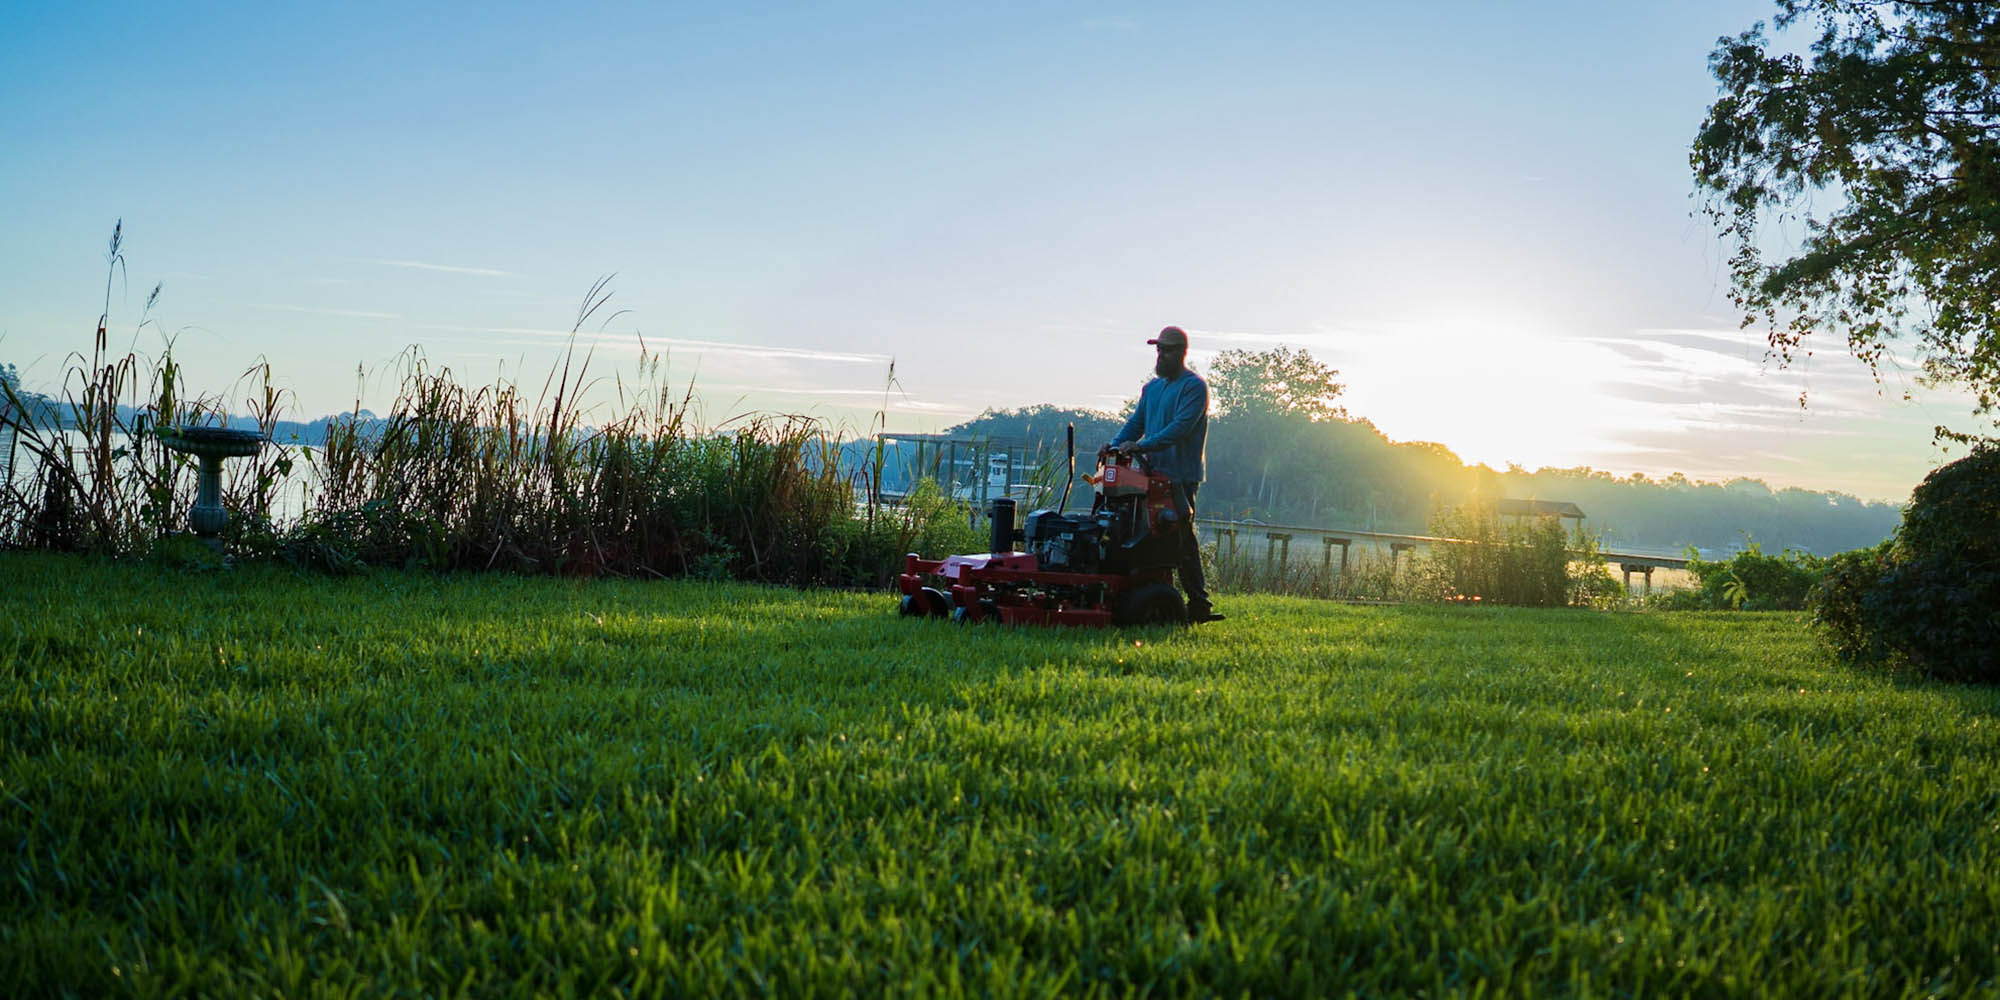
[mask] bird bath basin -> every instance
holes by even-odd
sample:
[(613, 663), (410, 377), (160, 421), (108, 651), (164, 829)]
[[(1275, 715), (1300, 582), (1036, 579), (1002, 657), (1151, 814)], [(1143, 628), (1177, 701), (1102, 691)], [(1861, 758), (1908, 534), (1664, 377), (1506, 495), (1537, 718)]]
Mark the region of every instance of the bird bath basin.
[(159, 433), (162, 443), (169, 449), (197, 457), (199, 461), (197, 497), (189, 515), (189, 526), (212, 548), (220, 549), (219, 535), (229, 521), (221, 502), (220, 468), (225, 458), (255, 456), (267, 439), (256, 431), (212, 427), (166, 428)]

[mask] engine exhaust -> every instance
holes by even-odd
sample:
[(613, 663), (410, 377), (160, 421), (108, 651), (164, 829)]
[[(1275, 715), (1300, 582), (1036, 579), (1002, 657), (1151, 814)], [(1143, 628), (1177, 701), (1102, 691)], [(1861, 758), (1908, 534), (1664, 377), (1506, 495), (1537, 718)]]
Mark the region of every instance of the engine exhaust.
[(1012, 552), (1016, 536), (1014, 525), (1016, 504), (1012, 498), (996, 498), (992, 503), (990, 518), (990, 552), (995, 554)]

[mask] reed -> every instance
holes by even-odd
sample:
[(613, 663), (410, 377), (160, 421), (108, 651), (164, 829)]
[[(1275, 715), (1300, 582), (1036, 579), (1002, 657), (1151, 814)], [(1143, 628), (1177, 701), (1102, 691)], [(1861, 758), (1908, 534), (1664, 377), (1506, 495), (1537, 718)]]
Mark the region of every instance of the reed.
[[(365, 417), (360, 405), (333, 425), (317, 450), (276, 445), (226, 466), (224, 502), (233, 514), (227, 540), (238, 557), (270, 556), (334, 571), (386, 566), (563, 574), (732, 578), (803, 585), (882, 585), (912, 547), (971, 539), (968, 512), (936, 492), (893, 511), (877, 509), (863, 483), (879, 483), (881, 456), (861, 470), (842, 468), (838, 439), (823, 422), (799, 415), (742, 414), (704, 427), (691, 382), (676, 387), (667, 377), (666, 357), (643, 347), (633, 371), (599, 376), (592, 350), (578, 346), (587, 325), (609, 323), (609, 277), (594, 283), (579, 305), (569, 343), (537, 387), (504, 378), (473, 386), (413, 347), (397, 359), (397, 393), (386, 418)], [(5, 425), (16, 432), (33, 472), (0, 491), (0, 546), (145, 556), (176, 532), (194, 496), (193, 462), (159, 442), (161, 427), (228, 421), (225, 396), (189, 394), (169, 336), (156, 356), (135, 349), (161, 293), (155, 286), (134, 330), (134, 349), (117, 356), (108, 347), (112, 289), (125, 272), (122, 222), (108, 245), (105, 305), (89, 352), (70, 355), (59, 392), (44, 400), (0, 381)], [(243, 374), (230, 394), (268, 436), (293, 402), (261, 359)], [(281, 489), (299, 488), (298, 516), (280, 523), (272, 514)]]
[[(113, 289), (126, 273), (122, 221), (115, 225), (107, 246), (105, 297), (88, 352), (74, 351), (65, 358), (61, 382), (52, 396), (32, 396), (10, 382), (0, 382), (0, 422), (15, 433), (23, 472), (0, 485), (0, 546), (129, 554), (146, 552), (181, 526), (195, 493), (194, 461), (167, 449), (157, 434), (162, 428), (228, 422), (224, 395), (191, 395), (173, 352), (173, 337), (160, 330), (152, 315), (164, 287), (157, 283), (146, 296), (127, 350), (120, 355), (110, 345)], [(225, 486), (225, 506), (249, 516), (238, 531), (268, 523), (272, 499), (292, 467), (291, 449), (278, 447), (232, 469)], [(268, 430), (287, 405), (287, 394), (274, 386), (268, 364), (259, 363), (238, 379), (237, 390), (249, 385), (251, 416)], [(143, 353), (138, 345), (148, 331), (160, 335), (162, 346), (158, 354)]]
[(747, 416), (726, 430), (699, 427), (691, 384), (677, 394), (659, 382), (663, 358), (642, 352), (638, 383), (618, 383), (617, 410), (602, 415), (577, 404), (591, 388), (588, 351), (579, 356), (574, 340), (532, 405), (518, 384), (504, 380), (471, 389), (412, 350), (390, 416), (371, 423), (356, 411), (333, 425), (317, 461), (317, 490), (300, 534), (311, 557), (330, 564), (412, 565), (447, 570), (499, 569), (579, 575), (703, 576), (797, 583), (853, 583), (845, 555), (857, 516), (835, 443), (818, 422), (799, 416)]
[(1213, 544), (1202, 545), (1209, 589), (1219, 594), (1250, 593), (1352, 600), (1405, 600), (1415, 596), (1412, 568), (1418, 560), (1407, 558), (1400, 560), (1363, 549), (1352, 551), (1344, 573), (1337, 560), (1321, 559), (1322, 553), (1291, 553), (1291, 558), (1281, 560), (1249, 545), (1233, 551)]

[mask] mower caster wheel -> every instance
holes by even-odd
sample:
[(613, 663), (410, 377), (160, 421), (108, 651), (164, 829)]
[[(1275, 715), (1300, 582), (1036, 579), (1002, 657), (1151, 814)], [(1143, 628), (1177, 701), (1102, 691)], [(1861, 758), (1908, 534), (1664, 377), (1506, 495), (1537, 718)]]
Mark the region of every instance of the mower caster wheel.
[(900, 614), (907, 617), (945, 617), (951, 613), (950, 599), (941, 591), (935, 588), (926, 587), (913, 594), (907, 595), (902, 599), (900, 606)]
[(1127, 590), (1117, 596), (1113, 610), (1113, 622), (1120, 627), (1185, 624), (1187, 620), (1183, 599), (1179, 591), (1170, 584), (1148, 583)]
[(953, 621), (962, 624), (1000, 623), (1000, 618), (998, 604), (988, 598), (977, 601), (976, 607), (959, 606), (953, 609), (951, 615)]

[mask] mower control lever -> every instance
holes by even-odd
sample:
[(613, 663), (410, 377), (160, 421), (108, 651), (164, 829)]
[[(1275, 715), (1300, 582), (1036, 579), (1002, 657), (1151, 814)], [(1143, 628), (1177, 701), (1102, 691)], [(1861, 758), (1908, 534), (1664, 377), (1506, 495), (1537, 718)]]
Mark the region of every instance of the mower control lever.
[(1075, 476), (1075, 425), (1073, 421), (1067, 424), (1067, 475), (1061, 501), (1056, 509), (1060, 512), (1067, 509), (1069, 499)]

